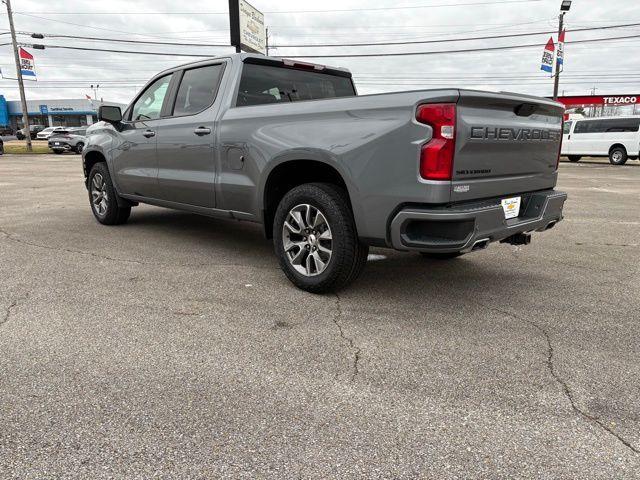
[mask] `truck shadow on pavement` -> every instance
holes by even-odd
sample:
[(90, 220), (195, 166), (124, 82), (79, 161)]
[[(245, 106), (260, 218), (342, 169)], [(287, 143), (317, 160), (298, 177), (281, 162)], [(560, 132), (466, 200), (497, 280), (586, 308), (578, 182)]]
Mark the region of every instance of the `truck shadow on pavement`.
[[(383, 294), (385, 298), (397, 297), (406, 299), (408, 295), (420, 297), (440, 298), (448, 302), (446, 291), (453, 292), (450, 299), (460, 301), (460, 292), (482, 289), (487, 294), (503, 292), (518, 284), (543, 282), (544, 277), (537, 278), (532, 272), (496, 266), (482, 258), (489, 252), (476, 252), (453, 260), (434, 260), (423, 257), (415, 252), (400, 252), (389, 249), (371, 248), (370, 259), (361, 276), (353, 285), (344, 290), (345, 295), (360, 295)], [(163, 244), (167, 252), (173, 250), (179, 253), (185, 249), (197, 248), (198, 254), (211, 259), (214, 264), (216, 258), (230, 259), (235, 263), (250, 267), (279, 269), (278, 262), (273, 251), (272, 241), (265, 238), (262, 225), (226, 219), (220, 219), (175, 211), (147, 208), (138, 211), (134, 210), (130, 221), (124, 228), (130, 231), (133, 236), (143, 235)], [(491, 245), (489, 249), (506, 249), (506, 246)], [(283, 285), (289, 283), (282, 274)]]

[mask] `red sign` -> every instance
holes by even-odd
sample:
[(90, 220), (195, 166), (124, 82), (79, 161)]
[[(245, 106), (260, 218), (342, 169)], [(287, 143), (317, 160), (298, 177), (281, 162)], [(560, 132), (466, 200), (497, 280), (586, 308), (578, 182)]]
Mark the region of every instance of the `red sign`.
[(625, 94), (623, 95), (585, 96), (571, 96), (559, 97), (558, 101), (562, 103), (567, 107), (594, 105), (620, 106), (623, 105), (633, 105), (640, 102), (640, 94)]

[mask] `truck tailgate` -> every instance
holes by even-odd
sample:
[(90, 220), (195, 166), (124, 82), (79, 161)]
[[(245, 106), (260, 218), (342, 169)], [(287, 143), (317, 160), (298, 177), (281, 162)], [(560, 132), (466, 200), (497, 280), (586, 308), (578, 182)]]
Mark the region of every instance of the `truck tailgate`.
[(457, 108), (456, 142), (450, 199), (455, 202), (547, 189), (555, 186), (557, 174), (557, 162), (561, 139), (562, 118), (564, 110), (560, 104), (542, 98), (506, 93), (496, 93), (461, 90)]

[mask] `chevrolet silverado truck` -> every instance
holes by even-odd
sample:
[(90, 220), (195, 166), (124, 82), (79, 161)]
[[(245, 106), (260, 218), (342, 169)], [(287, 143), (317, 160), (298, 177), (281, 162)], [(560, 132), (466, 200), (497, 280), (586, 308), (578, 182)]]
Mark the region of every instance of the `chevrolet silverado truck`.
[(98, 123), (88, 128), (82, 163), (91, 207), (97, 221), (108, 226), (127, 222), (133, 206), (143, 203), (206, 215), (261, 223), (267, 238), (272, 240), (280, 266), (291, 282), (301, 289), (318, 293), (341, 289), (357, 278), (366, 263), (369, 246), (416, 252), (435, 259), (452, 258), (487, 247), (492, 242), (528, 245), (532, 233), (548, 230), (561, 220), (566, 194), (555, 190), (561, 141), (563, 106), (547, 99), (511, 93), (497, 93), (449, 88), (358, 96), (349, 70), (251, 54), (232, 54), (168, 69), (153, 77), (122, 113), (118, 107), (101, 106)]

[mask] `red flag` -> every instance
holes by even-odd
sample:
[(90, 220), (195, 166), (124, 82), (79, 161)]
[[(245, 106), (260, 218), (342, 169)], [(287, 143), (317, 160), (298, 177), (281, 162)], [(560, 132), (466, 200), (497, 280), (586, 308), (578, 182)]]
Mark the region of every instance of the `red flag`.
[(93, 99), (90, 97), (92, 96), (90, 96), (87, 94), (85, 94), (86, 98), (89, 100)]

